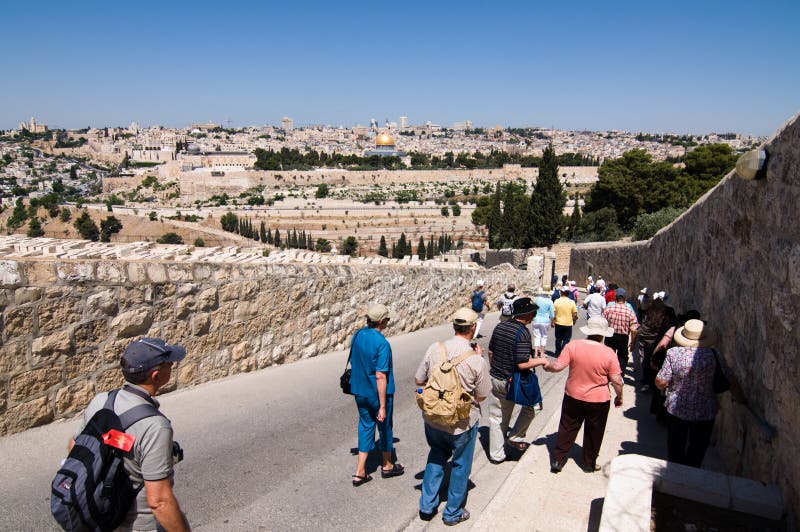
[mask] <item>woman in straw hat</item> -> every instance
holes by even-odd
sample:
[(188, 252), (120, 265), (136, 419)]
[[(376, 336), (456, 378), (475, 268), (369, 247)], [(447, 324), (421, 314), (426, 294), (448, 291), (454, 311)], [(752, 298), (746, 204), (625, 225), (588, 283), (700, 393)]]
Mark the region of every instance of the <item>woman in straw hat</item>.
[(716, 352), (713, 348), (717, 341), (717, 334), (699, 319), (690, 319), (681, 327), (676, 330), (672, 341), (678, 346), (669, 349), (664, 362), (656, 377), (655, 384), (661, 390), (667, 390), (665, 405), (667, 412), (668, 442), (668, 460), (694, 467), (700, 467), (709, 444), (717, 409), (717, 403), (714, 387), (714, 377), (718, 360)]

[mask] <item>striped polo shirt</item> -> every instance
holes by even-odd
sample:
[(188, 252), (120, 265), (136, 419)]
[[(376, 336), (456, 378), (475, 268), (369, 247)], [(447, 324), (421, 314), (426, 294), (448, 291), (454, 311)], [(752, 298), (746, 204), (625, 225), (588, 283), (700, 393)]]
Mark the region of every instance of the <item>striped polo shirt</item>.
[[(490, 369), (490, 375), (496, 379), (505, 380), (511, 376), (517, 364), (527, 362), (532, 356), (531, 334), (527, 327), (518, 321), (512, 319), (505, 322), (501, 322), (495, 327), (490, 340), (488, 349), (492, 352), (492, 357)], [(519, 334), (518, 340), (515, 348), (515, 340)]]

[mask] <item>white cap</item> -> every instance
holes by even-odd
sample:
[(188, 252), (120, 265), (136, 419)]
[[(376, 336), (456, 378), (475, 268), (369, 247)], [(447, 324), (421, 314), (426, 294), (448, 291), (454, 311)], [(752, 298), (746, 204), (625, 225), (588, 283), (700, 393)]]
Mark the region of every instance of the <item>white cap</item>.
[(485, 282), (483, 279), (479, 279), (477, 282), (477, 286), (484, 286)]

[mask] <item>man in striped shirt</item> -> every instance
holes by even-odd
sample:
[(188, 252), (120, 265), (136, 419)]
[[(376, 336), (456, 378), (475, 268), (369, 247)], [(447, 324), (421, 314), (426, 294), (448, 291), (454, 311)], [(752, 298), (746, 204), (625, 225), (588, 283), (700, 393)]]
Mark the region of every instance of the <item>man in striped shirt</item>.
[(615, 295), (616, 304), (610, 305), (604, 310), (603, 315), (610, 325), (614, 330), (613, 336), (605, 339), (605, 344), (615, 350), (619, 363), (621, 371), (624, 373), (628, 361), (629, 347), (634, 341), (639, 324), (635, 313), (629, 306), (625, 304), (626, 292), (621, 288), (617, 288)]
[(529, 445), (526, 435), (527, 430), (535, 415), (534, 407), (522, 406), (513, 427), (509, 427), (515, 403), (505, 398), (507, 382), (515, 370), (527, 370), (547, 363), (546, 357), (533, 357), (533, 352), (530, 332), (528, 328), (538, 308), (528, 296), (513, 300), (512, 319), (498, 324), (494, 329), (488, 348), (492, 394), (488, 402), (489, 440), (489, 458), (494, 464), (506, 460), (505, 445), (523, 452)]

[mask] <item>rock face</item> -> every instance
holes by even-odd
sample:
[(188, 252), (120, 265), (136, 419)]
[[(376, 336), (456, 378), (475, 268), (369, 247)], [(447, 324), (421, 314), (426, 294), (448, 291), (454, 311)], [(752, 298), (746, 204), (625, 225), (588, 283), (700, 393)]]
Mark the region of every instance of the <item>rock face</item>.
[(748, 399), (748, 407), (731, 402), (729, 394), (721, 397), (721, 409), (716, 421), (716, 441), (733, 473), (780, 485), (790, 508), (800, 509), (800, 463), (795, 454), (800, 442), (800, 426), (796, 421), (800, 403), (800, 298), (800, 224), (798, 218), (800, 199), (800, 120), (796, 116), (764, 146), (769, 154), (765, 179), (745, 182), (732, 172), (675, 222), (648, 241), (625, 244), (597, 244), (576, 246), (571, 255), (571, 277), (581, 279), (590, 273), (599, 274), (636, 294), (641, 287), (668, 292), (668, 303), (680, 312), (696, 308), (721, 335), (719, 351), (727, 368), (741, 384)]
[(485, 279), (489, 294), (499, 294), (509, 281), (529, 290), (539, 288), (539, 278), (522, 270), (500, 271), (432, 265), (306, 264), (272, 264), (198, 263), (163, 260), (112, 262), (100, 258), (86, 260), (39, 257), (0, 261), (2, 336), (0, 340), (0, 436), (79, 413), (96, 393), (120, 385), (119, 355), (130, 342), (142, 335), (157, 336), (186, 346), (188, 355), (174, 374), (174, 389), (241, 372), (245, 372), (345, 348), (355, 330), (363, 325), (366, 308), (372, 301), (391, 305), (400, 317), (390, 330), (394, 335), (445, 322), (457, 307), (465, 304), (478, 278)]

